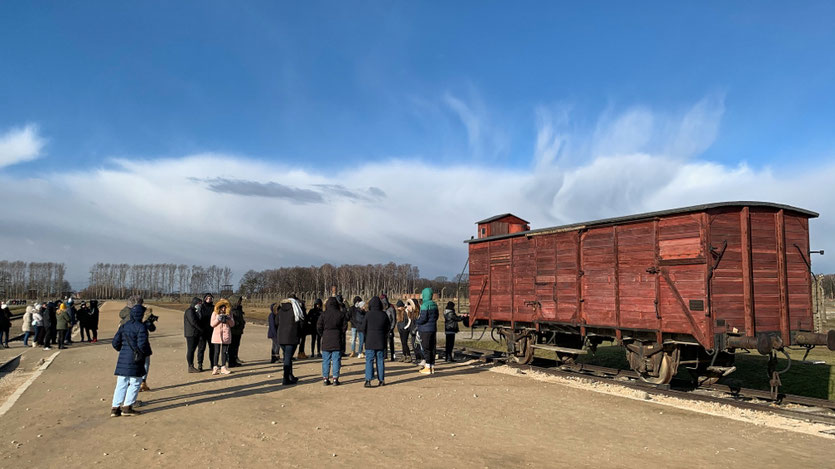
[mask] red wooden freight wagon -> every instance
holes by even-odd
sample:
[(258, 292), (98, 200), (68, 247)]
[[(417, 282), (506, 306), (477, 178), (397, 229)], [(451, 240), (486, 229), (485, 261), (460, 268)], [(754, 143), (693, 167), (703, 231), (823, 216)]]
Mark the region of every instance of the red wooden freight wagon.
[(491, 327), (507, 341), (508, 351), (520, 362), (530, 362), (535, 348), (554, 351), (558, 360), (567, 363), (608, 339), (624, 345), (630, 365), (646, 382), (669, 383), (680, 365), (686, 365), (699, 383), (712, 382), (734, 370), (734, 352), (736, 348), (754, 349), (773, 358), (788, 345), (825, 345), (835, 351), (835, 330), (827, 334), (813, 333), (809, 232), (809, 219), (819, 216), (815, 212), (785, 205), (759, 202), (724, 202), (531, 230), (527, 221), (508, 213), (478, 222), (478, 238), (469, 240), (470, 325)]

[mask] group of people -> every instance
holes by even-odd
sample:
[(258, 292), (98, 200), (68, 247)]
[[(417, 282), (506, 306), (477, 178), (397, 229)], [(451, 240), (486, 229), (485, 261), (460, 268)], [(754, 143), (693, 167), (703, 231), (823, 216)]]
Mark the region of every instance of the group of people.
[[(73, 298), (45, 302), (35, 302), (27, 306), (23, 315), (21, 327), (24, 347), (29, 347), (31, 338), (31, 347), (41, 346), (45, 350), (50, 350), (52, 345), (57, 345), (59, 349), (63, 349), (72, 344), (73, 327), (78, 323), (81, 333), (81, 340), (92, 343), (97, 341), (99, 318), (99, 308), (97, 300), (91, 300), (89, 304), (83, 300), (77, 308)], [(5, 348), (9, 348), (9, 339), (11, 323), (11, 312), (6, 303), (1, 303), (0, 308), (0, 343)]]
[[(204, 371), (203, 365), (206, 349), (210, 345), (209, 360), (213, 375), (230, 373), (229, 368), (243, 365), (239, 357), (239, 349), (246, 322), (241, 304), (243, 298), (239, 295), (233, 295), (228, 299), (222, 299), (215, 303), (213, 295), (207, 292), (202, 299), (194, 296), (189, 307), (184, 311), (184, 334), (187, 343), (186, 354), (189, 373), (196, 373)], [(195, 351), (197, 356), (197, 367), (194, 366)]]

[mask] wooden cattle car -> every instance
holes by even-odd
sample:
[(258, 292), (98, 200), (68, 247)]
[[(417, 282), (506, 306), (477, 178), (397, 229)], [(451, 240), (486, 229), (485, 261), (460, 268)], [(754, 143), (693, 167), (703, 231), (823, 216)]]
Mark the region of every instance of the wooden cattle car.
[[(589, 346), (593, 349), (606, 339), (624, 345), (630, 365), (646, 381), (662, 384), (670, 381), (680, 365), (686, 365), (699, 382), (712, 382), (734, 370), (734, 351), (738, 348), (755, 349), (776, 359), (774, 351), (789, 345), (826, 345), (835, 351), (835, 330), (825, 334), (813, 334), (809, 248), (809, 219), (819, 216), (814, 212), (786, 205), (758, 202), (724, 202), (534, 230), (530, 230), (523, 219), (507, 214), (479, 221), (479, 238), (469, 240), (470, 324), (490, 326), (507, 341), (508, 351), (521, 362), (530, 362), (535, 348), (552, 350), (562, 362), (571, 362)], [(524, 231), (498, 226), (499, 234), (487, 235), (485, 228), (496, 222), (526, 226)]]

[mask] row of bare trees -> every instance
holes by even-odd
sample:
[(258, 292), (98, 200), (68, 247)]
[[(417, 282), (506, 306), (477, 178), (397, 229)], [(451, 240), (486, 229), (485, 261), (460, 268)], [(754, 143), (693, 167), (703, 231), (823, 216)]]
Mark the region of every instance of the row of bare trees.
[(835, 298), (835, 274), (826, 274), (821, 276), (821, 282), (825, 297), (829, 299)]
[(134, 294), (140, 294), (149, 298), (178, 293), (220, 292), (223, 286), (231, 284), (232, 270), (228, 267), (221, 267), (214, 265), (208, 267), (180, 264), (120, 264), (98, 263), (90, 268), (90, 285), (84, 292), (85, 296), (100, 298), (122, 298)]
[(0, 265), (0, 297), (8, 298), (25, 299), (29, 298), (34, 299), (58, 296), (71, 290), (71, 285), (64, 279), (66, 268), (65, 263), (45, 262), (30, 262), (1, 260)]
[(326, 298), (329, 294), (330, 287), (334, 286), (347, 297), (351, 295), (358, 295), (364, 298), (384, 292), (395, 298), (405, 294), (414, 294), (426, 287), (431, 287), (438, 293), (453, 295), (458, 284), (457, 279), (450, 280), (445, 277), (438, 277), (433, 280), (421, 278), (418, 267), (408, 264), (396, 264), (391, 262), (386, 264), (366, 265), (339, 265), (325, 264), (320, 266), (300, 267), (284, 267), (259, 271), (251, 270), (245, 273), (240, 282), (240, 293), (244, 295), (253, 295), (283, 297), (292, 293), (305, 296)]

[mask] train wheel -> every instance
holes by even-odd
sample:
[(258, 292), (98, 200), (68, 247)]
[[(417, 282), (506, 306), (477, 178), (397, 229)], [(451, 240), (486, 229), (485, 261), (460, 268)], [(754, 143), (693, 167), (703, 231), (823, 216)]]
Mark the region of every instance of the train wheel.
[(639, 376), (642, 381), (652, 384), (669, 384), (675, 374), (672, 357), (667, 352), (660, 352), (661, 356), (658, 373), (658, 376), (652, 376), (647, 372), (639, 373)]
[[(647, 353), (646, 357), (640, 354), (636, 347), (632, 346), (627, 346), (627, 358), (633, 370), (638, 373), (639, 378), (643, 381), (652, 384), (661, 385), (670, 383), (675, 375), (678, 367), (680, 352), (679, 348), (658, 351), (651, 354)], [(651, 344), (648, 348), (652, 348)]]
[(522, 364), (530, 364), (534, 357), (534, 348), (531, 346), (534, 344), (535, 338), (529, 335), (519, 337), (516, 342), (516, 354), (511, 356), (514, 362)]

